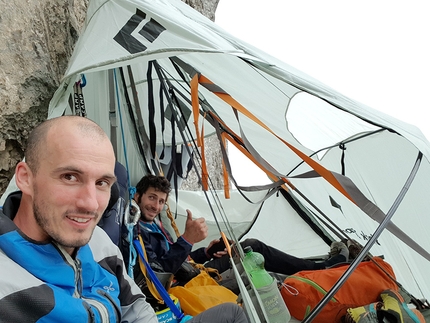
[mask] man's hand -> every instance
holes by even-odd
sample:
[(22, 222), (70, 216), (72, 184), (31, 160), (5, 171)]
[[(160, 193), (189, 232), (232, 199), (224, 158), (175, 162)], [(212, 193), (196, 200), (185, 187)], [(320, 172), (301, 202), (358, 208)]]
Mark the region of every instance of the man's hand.
[[(219, 239), (215, 239), (210, 242), (208, 246), (205, 250), (206, 254), (209, 259), (215, 258), (219, 258), (227, 254), (227, 251), (225, 247), (221, 250), (216, 251), (211, 254), (208, 253), (212, 251), (210, 251), (212, 246), (221, 242), (221, 240)], [(217, 249), (219, 249), (218, 247)]]
[(197, 243), (203, 240), (207, 237), (208, 233), (208, 228), (204, 218), (203, 217), (193, 220), (191, 211), (187, 209), (187, 217), (185, 231), (183, 235), (182, 236), (184, 239), (192, 244)]

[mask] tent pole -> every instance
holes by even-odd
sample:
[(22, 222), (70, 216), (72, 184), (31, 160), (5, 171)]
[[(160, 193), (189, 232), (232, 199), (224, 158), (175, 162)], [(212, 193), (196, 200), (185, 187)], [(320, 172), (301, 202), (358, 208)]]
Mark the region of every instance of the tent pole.
[(109, 69), (108, 71), (109, 105), (109, 110), (110, 132), (110, 136), (111, 142), (113, 146), (115, 155), (118, 159), (118, 150), (117, 127), (117, 119), (116, 112), (115, 97), (114, 78), (114, 74), (113, 69)]
[(387, 225), (390, 221), (407, 192), (412, 182), (413, 181), (421, 163), (422, 154), (420, 151), (418, 157), (402, 189), (388, 212), (384, 219), (377, 228), (371, 238), (366, 244), (361, 251), (361, 252), (335, 284), (327, 293), (317, 305), (301, 323), (310, 323), (318, 314), (322, 309), (330, 300), (342, 286), (358, 265), (368, 253), (370, 249), (379, 237)]

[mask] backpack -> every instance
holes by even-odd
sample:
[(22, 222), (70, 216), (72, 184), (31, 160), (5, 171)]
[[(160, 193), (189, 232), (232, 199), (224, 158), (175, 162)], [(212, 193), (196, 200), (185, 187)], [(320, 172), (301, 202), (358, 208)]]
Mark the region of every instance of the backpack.
[(111, 188), (111, 196), (107, 207), (98, 224), (109, 236), (114, 244), (118, 246), (123, 256), (126, 267), (128, 269), (130, 243), (128, 237), (128, 231), (124, 223), (124, 218), (126, 207), (129, 202), (128, 179), (127, 170), (121, 163), (116, 162), (114, 171), (117, 181)]
[[(341, 322), (341, 318), (346, 314), (348, 308), (353, 308), (366, 305), (377, 301), (381, 293), (386, 289), (399, 290), (395, 280), (395, 275), (392, 268), (389, 264), (379, 257), (374, 257), (369, 261), (361, 262), (344, 283), (333, 297), (323, 308), (318, 314), (313, 321), (314, 323)], [(347, 264), (332, 268), (317, 270), (302, 271), (286, 278), (281, 290), (281, 294), (292, 316), (302, 321), (327, 293), (347, 269)], [(291, 293), (290, 291), (296, 289), (298, 293)]]

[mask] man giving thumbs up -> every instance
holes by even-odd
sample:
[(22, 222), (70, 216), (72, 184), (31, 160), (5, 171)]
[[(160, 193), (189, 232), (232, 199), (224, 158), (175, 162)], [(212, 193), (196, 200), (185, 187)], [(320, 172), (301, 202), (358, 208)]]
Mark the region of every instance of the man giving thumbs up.
[(187, 209), (187, 218), (184, 233), (175, 242), (172, 238), (167, 230), (164, 230), (162, 223), (157, 216), (163, 209), (171, 189), (170, 182), (162, 176), (146, 175), (139, 182), (136, 186), (136, 191), (134, 198), (141, 210), (141, 217), (139, 223), (140, 234), (144, 242), (149, 263), (158, 263), (167, 272), (176, 273), (189, 256), (197, 263), (203, 263), (209, 260), (205, 250), (208, 248), (200, 248), (192, 252), (192, 246), (206, 238), (208, 234), (208, 228), (204, 218), (193, 219), (191, 211)]

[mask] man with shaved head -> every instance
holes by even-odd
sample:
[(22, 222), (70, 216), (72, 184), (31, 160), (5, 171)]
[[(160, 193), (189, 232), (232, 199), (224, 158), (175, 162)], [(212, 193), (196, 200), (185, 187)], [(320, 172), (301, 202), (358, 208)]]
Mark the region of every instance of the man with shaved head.
[[(109, 202), (111, 188), (117, 179), (114, 173), (115, 157), (110, 140), (101, 128), (91, 120), (77, 116), (63, 116), (46, 121), (34, 129), (29, 136), (25, 159), (16, 166), (15, 178), (19, 191), (11, 193), (6, 200), (0, 216), (0, 322), (51, 322), (74, 323), (83, 322), (100, 323), (111, 322), (158, 323), (156, 315), (133, 280), (127, 276), (119, 249), (97, 224)], [(219, 311), (215, 313), (208, 312), (194, 318), (190, 322), (209, 322), (246, 323), (246, 319), (239, 306), (235, 305), (235, 315), (222, 320), (213, 319)]]
[(52, 322), (118, 322), (123, 321), (157, 323), (155, 313), (131, 280), (124, 274), (121, 257), (107, 235), (96, 226), (109, 201), (111, 187), (116, 180), (114, 172), (115, 156), (109, 139), (100, 127), (91, 120), (76, 116), (66, 116), (48, 120), (35, 128), (29, 136), (25, 159), (16, 166), (15, 179), (20, 191), (9, 194), (0, 217), (0, 280), (0, 322), (35, 322), (40, 320)]
[(16, 182), (19, 188), (23, 193), (20, 207), (13, 221), (29, 237), (37, 241), (53, 240), (73, 256), (76, 249), (88, 243), (99, 220), (109, 201), (111, 185), (117, 180), (114, 173), (115, 156), (109, 139), (100, 127), (90, 120), (80, 117), (65, 117), (57, 119), (51, 119), (35, 129), (29, 138), (24, 162), (20, 162), (16, 168)]

